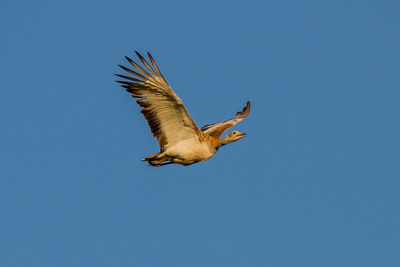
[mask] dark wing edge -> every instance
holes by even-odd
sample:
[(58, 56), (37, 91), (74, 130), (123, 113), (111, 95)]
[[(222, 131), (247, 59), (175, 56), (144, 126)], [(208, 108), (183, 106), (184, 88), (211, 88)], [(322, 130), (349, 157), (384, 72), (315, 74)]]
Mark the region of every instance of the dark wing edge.
[(219, 122), (212, 124), (206, 125), (201, 128), (202, 131), (207, 134), (216, 137), (220, 137), (224, 131), (234, 126), (239, 122), (246, 118), (249, 114), (250, 110), (250, 101), (247, 101), (246, 105), (242, 110), (241, 112), (237, 112), (235, 118)]
[(241, 112), (237, 112), (236, 117), (237, 118), (241, 118), (243, 119), (247, 117), (250, 111), (250, 101), (247, 101), (246, 106), (243, 108)]
[(161, 73), (155, 61), (149, 52), (147, 52), (151, 65), (145, 60), (141, 54), (135, 51), (136, 54), (145, 67), (143, 68), (131, 59), (129, 57), (125, 57), (128, 62), (134, 67), (136, 71), (120, 65), (118, 66), (133, 76), (133, 77), (117, 74), (114, 75), (127, 80), (117, 80), (116, 82), (120, 83), (122, 87), (126, 89), (133, 97), (141, 99), (135, 101), (143, 108), (141, 112), (146, 119), (154, 137), (156, 137), (161, 147), (165, 147), (168, 142), (168, 135), (163, 131), (162, 122), (162, 118), (165, 118), (165, 112), (159, 114), (160, 110), (172, 109), (181, 115), (182, 119), (180, 120), (187, 127), (192, 127), (196, 133), (201, 133), (201, 131), (192, 119), (182, 101), (173, 91)]

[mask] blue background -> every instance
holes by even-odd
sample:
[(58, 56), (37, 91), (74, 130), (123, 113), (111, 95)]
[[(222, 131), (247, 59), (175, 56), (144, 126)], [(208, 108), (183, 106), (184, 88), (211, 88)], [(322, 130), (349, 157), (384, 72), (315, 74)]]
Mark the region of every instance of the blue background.
[[(0, 9), (1, 48), (0, 85), (1, 150), (0, 155), (0, 266), (335, 266), (400, 266), (399, 121), (400, 3), (396, 1), (53, 1), (3, 0)], [(249, 134), (247, 138), (222, 148), (208, 161), (190, 166), (149, 167), (139, 159), (158, 152), (158, 145), (133, 99), (116, 82), (113, 73), (122, 73), (117, 64), (127, 65), (122, 56), (133, 56), (134, 50), (151, 52), (168, 82), (185, 103), (190, 113), (199, 126), (230, 118), (250, 100), (253, 105), (249, 117), (234, 128)]]

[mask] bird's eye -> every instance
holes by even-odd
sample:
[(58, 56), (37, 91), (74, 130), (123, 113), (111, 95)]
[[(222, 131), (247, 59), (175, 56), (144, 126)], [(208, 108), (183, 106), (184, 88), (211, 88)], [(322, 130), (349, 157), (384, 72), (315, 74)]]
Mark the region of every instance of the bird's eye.
[(237, 132), (235, 131), (233, 131), (233, 134), (237, 134)]

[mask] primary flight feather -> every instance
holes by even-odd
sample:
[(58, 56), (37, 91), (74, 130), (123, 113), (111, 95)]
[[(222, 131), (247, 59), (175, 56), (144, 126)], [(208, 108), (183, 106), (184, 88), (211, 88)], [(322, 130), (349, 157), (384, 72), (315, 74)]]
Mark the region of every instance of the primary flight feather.
[(136, 69), (134, 70), (118, 65), (124, 70), (133, 76), (128, 76), (117, 74), (116, 75), (124, 79), (118, 81), (134, 98), (141, 98), (136, 101), (142, 108), (142, 112), (146, 119), (154, 136), (157, 140), (160, 146), (160, 152), (151, 156), (144, 158), (151, 166), (161, 166), (173, 163), (187, 165), (207, 160), (216, 153), (219, 147), (237, 141), (247, 135), (234, 130), (223, 138), (220, 138), (224, 131), (234, 126), (248, 116), (250, 109), (250, 104), (249, 100), (241, 112), (238, 112), (234, 118), (205, 126), (200, 129), (192, 119), (182, 101), (174, 92), (165, 80), (151, 54), (147, 53), (151, 66), (139, 53), (135, 51), (139, 59), (143, 64), (145, 68), (142, 67), (128, 57), (126, 57), (127, 61)]

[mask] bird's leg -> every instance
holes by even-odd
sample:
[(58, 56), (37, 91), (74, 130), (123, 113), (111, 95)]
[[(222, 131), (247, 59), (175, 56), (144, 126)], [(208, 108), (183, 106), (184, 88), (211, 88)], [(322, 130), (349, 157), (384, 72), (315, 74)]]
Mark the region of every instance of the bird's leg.
[(142, 159), (142, 161), (145, 161), (156, 160), (160, 158), (162, 156), (161, 153), (157, 153), (151, 156), (149, 156), (147, 157)]
[(171, 163), (162, 163), (171, 159), (164, 154), (166, 153), (158, 153), (151, 156), (147, 157), (141, 160), (146, 161), (148, 161), (151, 166), (157, 166), (157, 167), (169, 164)]
[(159, 162), (149, 161), (149, 165), (155, 167), (160, 167), (166, 165), (172, 164), (174, 162), (169, 161), (164, 163)]

